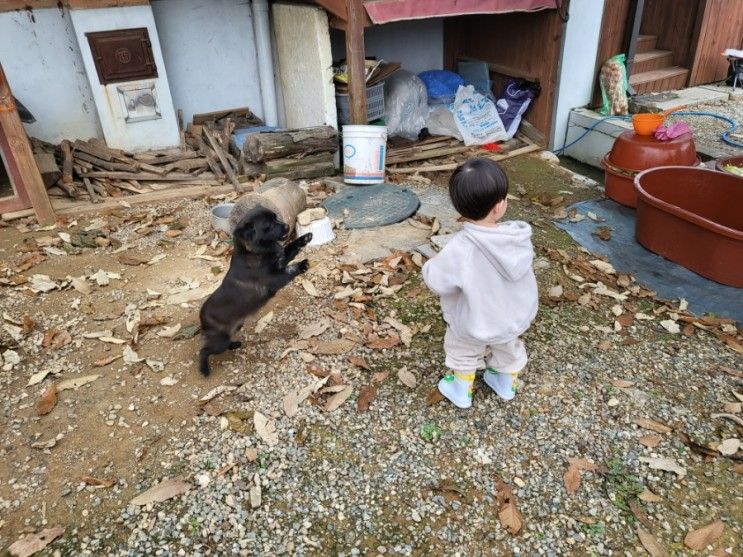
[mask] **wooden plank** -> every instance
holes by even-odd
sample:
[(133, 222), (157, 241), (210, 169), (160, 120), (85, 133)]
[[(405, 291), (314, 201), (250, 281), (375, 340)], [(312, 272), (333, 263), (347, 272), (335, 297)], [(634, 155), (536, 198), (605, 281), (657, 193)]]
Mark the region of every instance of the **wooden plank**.
[(83, 161), (106, 170), (113, 171), (136, 172), (138, 167), (131, 164), (116, 162), (109, 162), (98, 158), (81, 151), (77, 151), (74, 155), (75, 162)]
[[(386, 170), (391, 174), (405, 174), (425, 172), (450, 171), (455, 169), (462, 164), (461, 162), (438, 165), (434, 165), (414, 167), (392, 168)], [(508, 153), (503, 154), (483, 155), (484, 158), (488, 158), (497, 161), (503, 161), (521, 155), (537, 151), (542, 150), (540, 146), (532, 144), (514, 150)]]
[(72, 158), (70, 142), (67, 140), (62, 140), (60, 147), (62, 154), (63, 161), (62, 176), (64, 183), (72, 183), (73, 179), (72, 172), (73, 174), (73, 162)]
[(347, 26), (345, 34), (346, 52), (346, 61), (348, 66), (349, 86), (350, 120), (350, 124), (357, 125), (364, 125), (368, 124), (365, 73), (365, 54), (363, 16), (364, 11), (362, 0), (345, 0), (347, 12)]
[[(656, 47), (662, 49), (673, 51), (673, 66), (691, 67), (693, 55), (692, 45), (697, 29), (699, 11), (705, 0), (685, 0), (680, 2), (676, 0), (645, 0), (645, 6), (642, 19), (641, 32), (646, 35), (657, 35)], [(732, 13), (720, 14), (724, 18), (730, 18), (738, 9), (733, 9)], [(736, 42), (740, 40), (740, 27), (738, 27), (738, 36)]]
[(0, 3), (0, 12), (27, 10), (30, 9), (34, 10), (43, 9), (60, 8), (89, 9), (94, 8), (117, 7), (144, 5), (148, 5), (150, 0), (3, 0)]
[(58, 165), (54, 156), (52, 153), (44, 152), (34, 154), (34, 158), (43, 182), (46, 188), (49, 188), (62, 178), (62, 172)]
[(107, 179), (114, 180), (129, 180), (152, 181), (181, 181), (188, 180), (192, 178), (191, 174), (181, 173), (170, 173), (166, 175), (162, 175), (153, 173), (146, 173), (144, 172), (138, 173), (111, 171), (84, 171), (79, 173), (82, 177)]
[(471, 150), (472, 146), (459, 145), (455, 147), (448, 147), (439, 149), (425, 150), (408, 154), (397, 155), (393, 155), (388, 158), (386, 164), (397, 164), (405, 162), (411, 162), (419, 160), (425, 160), (447, 156), (464, 152)]
[(237, 179), (232, 167), (226, 158), (225, 154), (221, 146), (207, 127), (203, 127), (203, 135), (206, 137), (217, 156), (236, 192), (241, 193), (243, 192), (243, 188)]
[(10, 152), (5, 154), (5, 159), (12, 158), (21, 183), (15, 184), (16, 190), (21, 189), (26, 193), (31, 202), (38, 220), (42, 224), (49, 224), (56, 221), (56, 217), (50, 202), (41, 176), (37, 167), (29, 141), (20, 119), (7, 81), (1, 63), (0, 66), (0, 133), (5, 137)]
[(727, 59), (721, 53), (728, 48), (740, 49), (743, 45), (741, 34), (743, 27), (743, 3), (738, 0), (706, 0), (704, 11), (700, 9), (698, 38), (694, 43), (694, 50), (691, 65), (691, 72), (689, 80), (689, 86), (719, 81), (726, 78), (728, 69)]
[(83, 182), (88, 193), (92, 203), (96, 203), (100, 202), (100, 198), (98, 196), (95, 192), (90, 181), (87, 177), (83, 177)]

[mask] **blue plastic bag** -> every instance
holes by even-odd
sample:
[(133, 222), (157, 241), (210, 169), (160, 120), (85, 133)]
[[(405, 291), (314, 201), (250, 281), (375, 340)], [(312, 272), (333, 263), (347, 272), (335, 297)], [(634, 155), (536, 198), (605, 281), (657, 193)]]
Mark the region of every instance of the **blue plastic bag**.
[(459, 75), (453, 72), (444, 70), (430, 70), (419, 74), (419, 78), (422, 80), (426, 87), (429, 105), (434, 104), (449, 104), (454, 101), (458, 88), (464, 84), (464, 79)]

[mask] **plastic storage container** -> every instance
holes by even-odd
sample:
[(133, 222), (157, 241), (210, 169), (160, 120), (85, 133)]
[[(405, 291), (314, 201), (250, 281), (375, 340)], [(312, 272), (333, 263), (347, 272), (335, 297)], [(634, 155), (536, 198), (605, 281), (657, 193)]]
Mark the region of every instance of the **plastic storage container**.
[(387, 137), (387, 128), (383, 126), (361, 125), (346, 125), (342, 127), (343, 141), (343, 164), (344, 182), (350, 184), (375, 184), (384, 182), (385, 174), (386, 143)]
[[(384, 82), (379, 83), (367, 88), (367, 122), (369, 122), (382, 118), (385, 112), (384, 97)], [(338, 115), (338, 120), (340, 124), (348, 124), (350, 121), (350, 103), (348, 94), (336, 94), (336, 100)]]

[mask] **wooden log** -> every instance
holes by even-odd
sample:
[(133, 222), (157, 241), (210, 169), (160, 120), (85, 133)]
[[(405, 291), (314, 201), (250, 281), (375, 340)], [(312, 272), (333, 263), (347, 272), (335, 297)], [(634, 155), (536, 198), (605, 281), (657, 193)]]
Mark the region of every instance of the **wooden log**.
[(73, 183), (66, 183), (60, 178), (53, 186), (60, 189), (69, 197), (75, 199), (79, 197), (79, 193)]
[(111, 171), (135, 172), (138, 170), (137, 166), (130, 164), (118, 162), (111, 162), (100, 159), (96, 157), (80, 151), (74, 154), (74, 160), (77, 162), (84, 161), (100, 168)]
[(39, 152), (34, 155), (35, 162), (45, 187), (48, 188), (57, 183), (62, 177), (62, 172), (59, 167), (53, 154), (46, 152)]
[(136, 167), (141, 170), (148, 172), (151, 172), (157, 174), (163, 174), (168, 173), (166, 169), (160, 166), (157, 166), (142, 162), (137, 162)]
[(143, 172), (139, 173), (135, 173), (111, 171), (83, 171), (79, 173), (83, 177), (108, 179), (113, 180), (128, 180), (151, 181), (181, 181), (191, 179), (192, 175), (185, 173), (175, 173), (163, 174), (147, 173)]
[(208, 163), (206, 157), (199, 157), (201, 158), (184, 159), (176, 161), (165, 166), (164, 168), (167, 173), (176, 170), (184, 172), (189, 172), (198, 169), (204, 169), (208, 167)]
[(223, 150), (208, 128), (204, 127), (203, 132), (209, 143), (219, 159), (219, 160), (236, 192), (241, 193), (245, 190), (239, 182), (229, 162), (226, 158)]
[(293, 180), (305, 178), (311, 178), (327, 176), (334, 174), (335, 170), (332, 153), (320, 153), (297, 159), (286, 158), (270, 160), (265, 163), (264, 168), (267, 179), (278, 177), (285, 177)]
[(56, 217), (34, 158), (32, 150), (26, 133), (21, 121), (1, 64), (0, 62), (0, 129), (4, 135), (4, 139), (8, 147), (4, 155), (11, 174), (18, 181), (14, 183), (16, 191), (24, 192), (33, 207), (38, 221), (42, 224), (50, 224), (56, 222)]
[(366, 13), (361, 0), (345, 0), (347, 15), (347, 23), (345, 32), (346, 60), (348, 68), (349, 84), (350, 118), (350, 123), (356, 125), (364, 125), (368, 124), (367, 113), (366, 84), (365, 75), (364, 17)]
[(249, 135), (244, 143), (243, 150), (246, 157), (250, 162), (263, 162), (270, 160), (287, 157), (297, 154), (302, 154), (306, 155), (325, 152), (334, 152), (338, 150), (338, 140), (336, 130), (328, 125), (308, 128), (275, 132), (266, 132)]
[(98, 203), (101, 201), (92, 186), (91, 182), (87, 177), (83, 177), (83, 182), (92, 203)]
[(73, 179), (72, 172), (73, 174), (73, 162), (70, 143), (68, 140), (63, 140), (60, 146), (62, 154), (63, 163), (62, 172), (62, 178), (65, 183), (72, 183)]
[(224, 180), (225, 176), (215, 158), (214, 152), (208, 147), (202, 137), (197, 137), (197, 143), (199, 148), (199, 152), (206, 158), (208, 165), (214, 175), (220, 180)]

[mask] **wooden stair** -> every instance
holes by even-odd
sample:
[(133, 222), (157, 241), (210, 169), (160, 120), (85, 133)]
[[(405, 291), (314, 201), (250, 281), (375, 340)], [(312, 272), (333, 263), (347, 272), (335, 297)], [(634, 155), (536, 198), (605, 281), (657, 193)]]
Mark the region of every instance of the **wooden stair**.
[(638, 38), (635, 59), (629, 81), (637, 94), (644, 94), (685, 88), (689, 73), (688, 69), (673, 65), (673, 51), (657, 49), (657, 35), (640, 35)]

